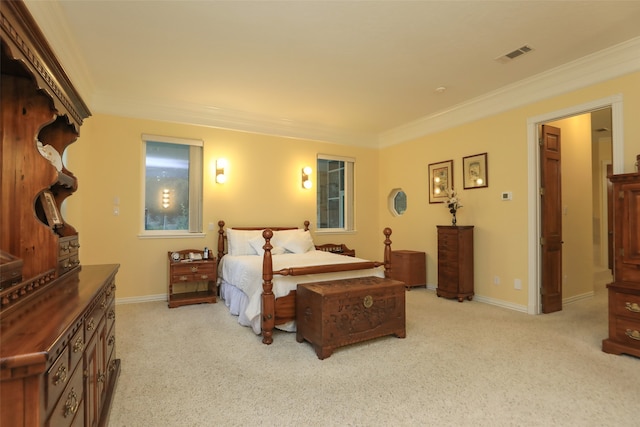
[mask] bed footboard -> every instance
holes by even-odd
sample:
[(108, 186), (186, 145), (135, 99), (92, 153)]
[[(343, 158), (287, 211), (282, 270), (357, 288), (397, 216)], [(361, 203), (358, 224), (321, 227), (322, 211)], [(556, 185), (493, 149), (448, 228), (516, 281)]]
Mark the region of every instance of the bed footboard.
[[(273, 247), (270, 242), (273, 237), (273, 231), (269, 229), (264, 230), (262, 234), (265, 240), (263, 263), (263, 283), (261, 329), (263, 337), (262, 342), (268, 345), (273, 342), (273, 330), (276, 324), (280, 324), (295, 319), (295, 295), (293, 291), (285, 297), (279, 298), (277, 305), (273, 289), (273, 278), (274, 274), (295, 276), (299, 275), (358, 270), (384, 266), (385, 270), (385, 276), (389, 277), (391, 270), (391, 229), (387, 227), (382, 231), (385, 236), (384, 245), (384, 262), (373, 261), (345, 264), (336, 264), (308, 267), (289, 268), (273, 271), (272, 255), (271, 251)], [(278, 310), (276, 315), (276, 305)]]

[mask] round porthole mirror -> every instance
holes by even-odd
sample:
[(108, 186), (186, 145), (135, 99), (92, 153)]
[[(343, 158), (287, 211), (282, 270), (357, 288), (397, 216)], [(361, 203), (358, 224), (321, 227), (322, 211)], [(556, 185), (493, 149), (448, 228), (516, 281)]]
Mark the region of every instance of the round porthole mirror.
[(400, 188), (396, 188), (391, 191), (388, 199), (389, 209), (394, 216), (402, 216), (407, 209), (407, 196), (405, 192)]

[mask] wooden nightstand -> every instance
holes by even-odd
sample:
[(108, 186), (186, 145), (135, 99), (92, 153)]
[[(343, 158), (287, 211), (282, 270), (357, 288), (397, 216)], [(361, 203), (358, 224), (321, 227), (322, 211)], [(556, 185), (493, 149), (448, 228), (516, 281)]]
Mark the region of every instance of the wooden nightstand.
[[(168, 252), (168, 304), (169, 308), (180, 307), (178, 306), (201, 303), (215, 303), (217, 300), (217, 262), (216, 258), (212, 258), (197, 260), (189, 260), (189, 253), (203, 255), (203, 251), (190, 249), (186, 250)], [(191, 291), (176, 293), (174, 291), (174, 285), (189, 283), (191, 287), (195, 287), (195, 291)], [(205, 289), (199, 290), (203, 283), (205, 283)], [(173, 256), (179, 259), (176, 261)]]
[(407, 289), (414, 287), (426, 287), (426, 253), (417, 251), (407, 250), (397, 250), (391, 252), (391, 278), (404, 282)]

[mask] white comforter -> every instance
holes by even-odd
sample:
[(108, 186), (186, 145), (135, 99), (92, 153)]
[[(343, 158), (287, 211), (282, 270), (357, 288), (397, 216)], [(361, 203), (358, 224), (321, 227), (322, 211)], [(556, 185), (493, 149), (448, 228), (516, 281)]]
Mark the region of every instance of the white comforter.
[[(260, 329), (256, 327), (259, 323), (261, 307), (262, 281), (262, 267), (263, 257), (256, 255), (247, 255), (237, 256), (225, 255), (220, 261), (218, 272), (220, 279), (233, 285), (244, 292), (248, 298), (248, 304), (242, 309), (244, 315), (251, 323), (255, 332), (260, 334)], [(273, 275), (273, 292), (276, 298), (287, 295), (291, 290), (296, 290), (297, 284), (311, 282), (345, 278), (372, 276), (384, 277), (384, 267), (379, 267), (371, 269), (297, 276), (289, 276)], [(340, 264), (367, 261), (359, 258), (344, 256), (316, 250), (312, 250), (303, 254), (284, 254), (272, 256), (274, 271), (292, 267), (312, 266), (330, 264)], [(288, 326), (287, 330), (295, 329)]]

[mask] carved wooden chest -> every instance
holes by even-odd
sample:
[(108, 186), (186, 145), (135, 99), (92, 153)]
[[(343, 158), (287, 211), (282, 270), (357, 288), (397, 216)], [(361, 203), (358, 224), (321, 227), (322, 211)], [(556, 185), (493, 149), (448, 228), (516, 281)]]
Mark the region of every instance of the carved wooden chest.
[(323, 359), (330, 356), (335, 348), (391, 334), (403, 339), (406, 335), (405, 322), (405, 287), (403, 282), (385, 278), (365, 277), (330, 281), (298, 284), (296, 299), (296, 317), (297, 327), (296, 338), (298, 342), (308, 341), (313, 345), (319, 359)]

